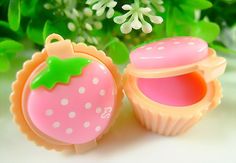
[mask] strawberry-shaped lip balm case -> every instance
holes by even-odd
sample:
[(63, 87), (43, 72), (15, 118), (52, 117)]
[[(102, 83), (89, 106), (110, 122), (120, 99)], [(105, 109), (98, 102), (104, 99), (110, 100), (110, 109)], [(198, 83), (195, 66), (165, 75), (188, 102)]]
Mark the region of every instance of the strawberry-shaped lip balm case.
[[(97, 142), (108, 129), (117, 116), (118, 110), (122, 97), (122, 92), (121, 77), (111, 60), (101, 51), (99, 51), (94, 47), (79, 43), (80, 44), (71, 43), (70, 40), (64, 40), (60, 35), (52, 34), (46, 40), (45, 49), (41, 52), (35, 53), (31, 59), (25, 63), (22, 70), (18, 72), (16, 81), (13, 84), (11, 98), (12, 105), (11, 109), (16, 122), (19, 124), (20, 128), (27, 136), (31, 140), (35, 141), (38, 145), (42, 145), (48, 149), (54, 149), (59, 151), (66, 150), (73, 150), (77, 152), (83, 152), (95, 146)], [(56, 40), (56, 42), (51, 41)]]
[(125, 77), (125, 84), (124, 89), (133, 106), (134, 111), (141, 124), (150, 130), (163, 135), (177, 135), (187, 130), (201, 118), (205, 114), (210, 110), (214, 108), (219, 104), (221, 96), (221, 87), (220, 83), (216, 78), (224, 72), (226, 65), (226, 61), (224, 58), (216, 56), (215, 50), (209, 48), (206, 42), (198, 38), (188, 37), (176, 37), (174, 38), (169, 38), (140, 47), (133, 51), (130, 56), (131, 63), (127, 67)]

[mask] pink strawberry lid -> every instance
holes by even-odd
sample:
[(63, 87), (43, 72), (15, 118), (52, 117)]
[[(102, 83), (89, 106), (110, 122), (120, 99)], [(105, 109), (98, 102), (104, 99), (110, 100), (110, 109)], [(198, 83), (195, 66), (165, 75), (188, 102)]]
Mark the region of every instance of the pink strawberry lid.
[(152, 69), (165, 68), (181, 66), (197, 62), (207, 57), (208, 55), (208, 46), (206, 42), (199, 38), (189, 37), (185, 36), (187, 37), (177, 37), (164, 39), (159, 41), (148, 44), (145, 45), (136, 49), (131, 53), (130, 58), (131, 62), (135, 67), (139, 68), (148, 69)]
[(44, 50), (33, 55), (32, 59), (24, 63), (23, 69), (17, 73), (17, 78), (12, 87), (11, 99), (11, 110), (16, 122), (20, 127), (21, 131), (26, 134), (29, 139), (48, 149), (54, 149), (58, 151), (69, 150), (77, 152), (85, 152), (95, 146), (102, 137), (109, 129), (115, 120), (117, 116), (123, 95), (121, 77), (116, 67), (112, 62), (112, 60), (101, 51), (92, 46), (88, 46), (82, 43), (75, 44), (69, 40), (64, 40), (59, 34), (52, 34), (47, 37)]
[(115, 97), (114, 95), (115, 91), (115, 84), (112, 75), (104, 65), (96, 61), (90, 61), (90, 63), (84, 67), (82, 73), (79, 75), (71, 77), (68, 83), (58, 83), (51, 89), (41, 86), (29, 92), (26, 105), (27, 107), (28, 114), (35, 127), (48, 136), (56, 140), (72, 144), (81, 144), (89, 142), (97, 138), (108, 126), (112, 115), (114, 111)]

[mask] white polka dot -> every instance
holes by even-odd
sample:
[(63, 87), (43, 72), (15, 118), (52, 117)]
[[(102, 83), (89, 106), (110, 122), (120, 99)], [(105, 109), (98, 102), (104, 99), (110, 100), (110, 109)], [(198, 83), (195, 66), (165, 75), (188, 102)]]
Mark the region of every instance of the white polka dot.
[(196, 43), (192, 42), (188, 42), (188, 45), (194, 45)]
[(83, 127), (86, 128), (88, 128), (90, 126), (90, 122), (88, 121), (87, 121), (83, 123)]
[(98, 113), (98, 114), (102, 112), (102, 108), (98, 107), (97, 109), (96, 107), (96, 113)]
[(93, 84), (97, 85), (99, 83), (99, 79), (95, 77), (94, 77), (92, 81)]
[(72, 128), (67, 128), (66, 130), (66, 134), (72, 134), (73, 130)]
[(61, 122), (55, 121), (52, 125), (53, 128), (59, 128), (61, 124), (59, 123)]
[(199, 53), (205, 50), (207, 48), (204, 47), (198, 50)]
[(84, 109), (91, 109), (92, 105), (90, 102), (87, 102), (84, 107), (86, 108)]
[(146, 50), (152, 50), (152, 47), (147, 47)]
[(79, 95), (80, 94), (84, 94), (85, 92), (85, 87), (80, 87), (78, 90)]
[(104, 69), (104, 73), (107, 73), (106, 68), (105, 66), (100, 64), (99, 66), (103, 71)]
[(67, 98), (63, 98), (62, 100), (61, 98), (60, 104), (64, 106), (68, 105), (69, 101)]
[(106, 93), (104, 89), (101, 89), (99, 93), (100, 96), (104, 96)]
[(96, 126), (95, 131), (98, 132), (101, 130), (101, 126)]
[(180, 42), (179, 41), (176, 41), (172, 44), (178, 45), (176, 44), (180, 44)]
[(75, 112), (69, 112), (68, 115), (69, 118), (75, 118), (76, 114)]
[(47, 111), (46, 109), (45, 115), (47, 116), (51, 116), (53, 114), (53, 110), (52, 109), (48, 109)]
[(162, 46), (157, 48), (158, 50), (162, 50), (166, 48)]

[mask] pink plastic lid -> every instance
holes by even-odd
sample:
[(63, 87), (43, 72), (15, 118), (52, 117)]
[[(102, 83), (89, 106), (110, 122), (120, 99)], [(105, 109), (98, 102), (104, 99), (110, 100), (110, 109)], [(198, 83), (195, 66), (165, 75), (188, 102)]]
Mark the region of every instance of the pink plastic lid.
[(96, 61), (92, 61), (88, 66), (84, 68), (82, 74), (71, 78), (69, 84), (57, 84), (53, 89), (49, 90), (42, 87), (30, 91), (26, 102), (27, 110), (29, 117), (33, 123), (33, 125), (43, 133), (52, 138), (59, 141), (71, 144), (81, 144), (89, 142), (96, 139), (100, 135), (101, 135), (108, 126), (112, 117), (114, 111), (115, 97), (115, 85), (112, 74), (110, 72), (104, 65)]
[(176, 37), (172, 38), (169, 38), (148, 44), (138, 48), (131, 53), (130, 58), (131, 62), (135, 67), (140, 68), (148, 69), (165, 68), (181, 66), (193, 63), (201, 60), (207, 57), (208, 53), (208, 46), (206, 42), (199, 38), (189, 37)]

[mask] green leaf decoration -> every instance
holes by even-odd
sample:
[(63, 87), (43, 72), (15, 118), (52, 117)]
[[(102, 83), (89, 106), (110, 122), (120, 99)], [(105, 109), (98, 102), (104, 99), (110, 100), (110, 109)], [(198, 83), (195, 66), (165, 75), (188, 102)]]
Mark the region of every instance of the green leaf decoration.
[(23, 45), (20, 43), (16, 41), (12, 40), (3, 40), (5, 41), (1, 41), (0, 44), (0, 53), (6, 53), (4, 54), (11, 53), (15, 53), (19, 51), (23, 50)]
[(112, 58), (113, 62), (117, 64), (122, 64), (126, 63), (129, 59), (129, 51), (126, 45), (117, 38), (115, 38), (107, 44), (108, 51), (108, 55)]
[(0, 53), (0, 73), (3, 72), (4, 72), (8, 71), (10, 67), (10, 63), (7, 57)]
[(9, 4), (8, 13), (8, 19), (9, 25), (12, 30), (17, 31), (20, 25), (20, 17), (21, 19), (20, 12), (20, 0), (10, 0)]
[(47, 63), (47, 67), (38, 74), (33, 80), (31, 84), (31, 89), (36, 89), (41, 86), (43, 86), (47, 88), (47, 89), (51, 89), (58, 83), (62, 83), (66, 84), (69, 83), (71, 77), (73, 76), (77, 76), (81, 74), (84, 67), (88, 65), (91, 61), (85, 58), (77, 58), (59, 59), (58, 57), (52, 56), (48, 58)]
[(39, 21), (35, 20), (31, 20), (28, 26), (27, 25), (27, 30), (26, 32), (28, 37), (36, 43), (40, 45), (43, 45), (44, 43), (43, 34), (43, 30), (44, 24)]

